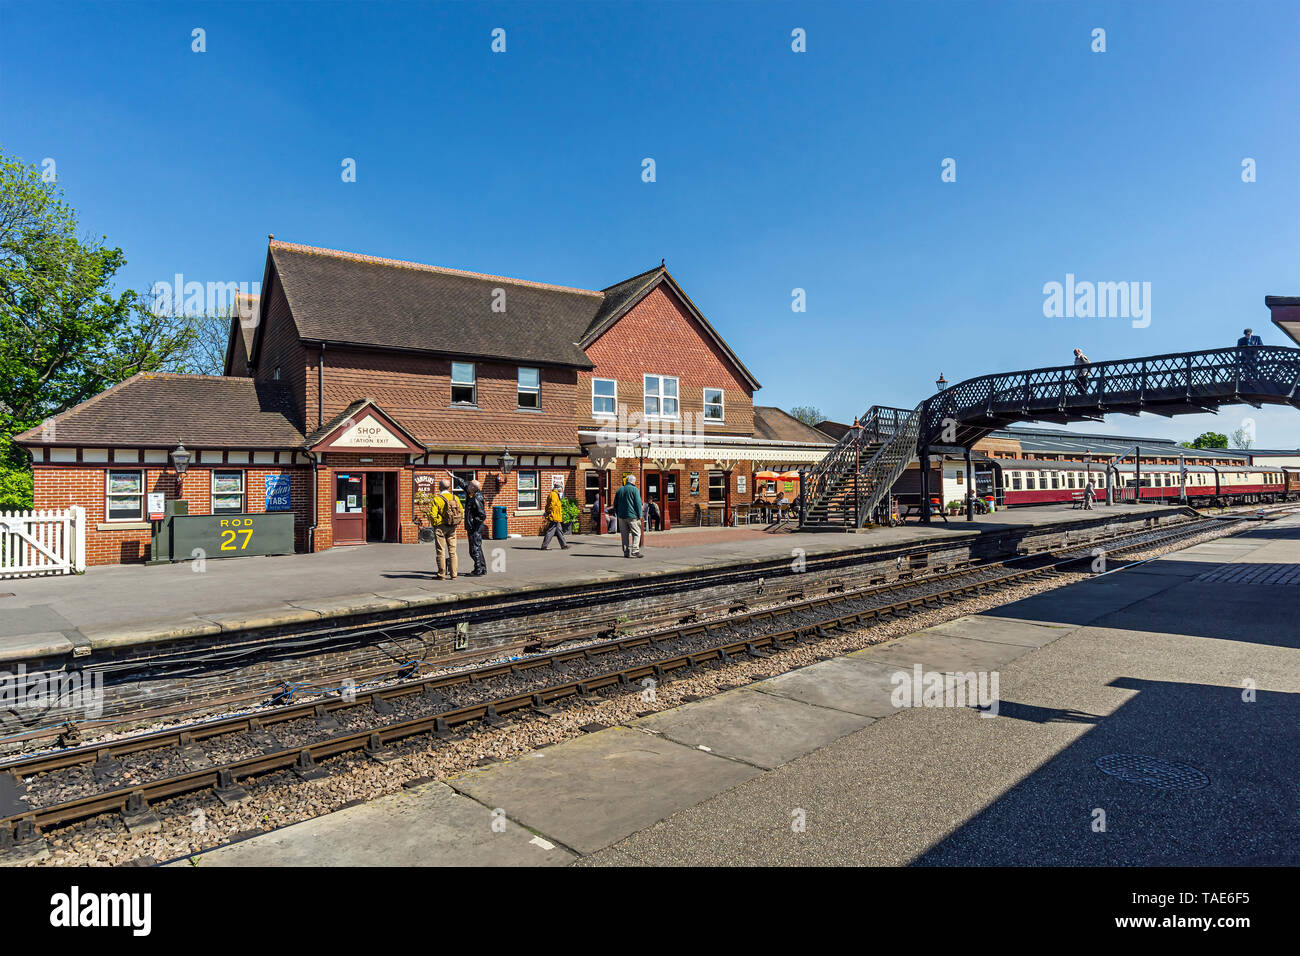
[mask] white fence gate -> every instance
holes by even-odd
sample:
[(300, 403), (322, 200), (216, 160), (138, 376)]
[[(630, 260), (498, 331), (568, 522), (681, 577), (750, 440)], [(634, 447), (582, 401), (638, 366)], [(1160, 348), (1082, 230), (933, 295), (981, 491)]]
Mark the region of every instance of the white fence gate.
[(79, 573), (85, 570), (85, 538), (86, 520), (84, 507), (74, 506), (64, 511), (49, 510), (14, 512), (0, 512), (0, 578)]

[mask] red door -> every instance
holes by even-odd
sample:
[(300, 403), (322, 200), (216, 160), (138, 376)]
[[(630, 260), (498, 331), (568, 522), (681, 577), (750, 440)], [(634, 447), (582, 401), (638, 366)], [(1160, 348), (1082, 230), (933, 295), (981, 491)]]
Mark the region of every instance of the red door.
[(662, 472), (661, 481), (663, 500), (661, 504), (662, 512), (665, 516), (665, 529), (680, 522), (678, 495), (678, 475), (676, 471)]
[(335, 474), (335, 498), (332, 519), (333, 539), (334, 545), (357, 545), (366, 543), (367, 519), (366, 490), (366, 475), (361, 471)]

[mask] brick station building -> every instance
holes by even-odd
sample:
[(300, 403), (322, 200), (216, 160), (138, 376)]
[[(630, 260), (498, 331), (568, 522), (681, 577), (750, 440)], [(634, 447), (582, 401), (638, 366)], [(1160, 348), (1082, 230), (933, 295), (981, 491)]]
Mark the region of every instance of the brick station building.
[[(597, 292), (292, 244), (270, 239), (260, 297), (241, 299), (231, 324), (224, 376), (141, 373), (14, 439), (32, 455), (36, 509), (84, 506), (88, 514), (87, 561), (96, 565), (148, 559), (151, 536), (145, 498), (150, 493), (187, 500), (190, 514), (258, 514), (292, 510), (297, 551), (318, 551), (341, 545), (418, 541), (421, 518), (415, 496), (449, 472), (482, 481), (487, 504), (505, 506), (511, 534), (540, 534), (546, 497), (553, 484), (583, 505), (582, 530), (594, 529), (593, 508), (628, 474), (635, 474), (671, 524), (724, 521), (753, 497), (753, 472), (811, 466), (834, 441), (779, 411), (752, 404), (759, 383), (662, 265)], [(170, 454), (180, 443), (193, 457), (179, 481)]]

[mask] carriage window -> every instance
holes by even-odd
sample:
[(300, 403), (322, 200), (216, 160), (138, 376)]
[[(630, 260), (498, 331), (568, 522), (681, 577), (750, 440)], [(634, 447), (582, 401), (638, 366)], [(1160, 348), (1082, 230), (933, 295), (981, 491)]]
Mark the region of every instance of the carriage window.
[(1057, 489), (1061, 487), (1061, 473), (1057, 472), (1051, 472), (1051, 485), (1052, 489)]
[(1033, 472), (1026, 472), (1026, 490), (1036, 490), (1036, 481), (1037, 475)]
[(1022, 482), (1021, 473), (1012, 471), (1010, 474), (1012, 490), (1018, 491), (1022, 489)]

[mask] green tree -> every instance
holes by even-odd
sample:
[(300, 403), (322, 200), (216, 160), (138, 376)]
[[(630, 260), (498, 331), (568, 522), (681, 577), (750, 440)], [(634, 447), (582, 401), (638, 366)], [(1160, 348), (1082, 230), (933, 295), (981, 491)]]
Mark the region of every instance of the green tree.
[(1222, 434), (1213, 432), (1205, 432), (1200, 435), (1189, 444), (1184, 447), (1188, 447), (1202, 449), (1226, 449), (1228, 446), (1228, 437)]
[(804, 405), (791, 408), (789, 414), (801, 422), (810, 426), (814, 426), (819, 422), (824, 421), (825, 417), (820, 409), (814, 406)]
[(154, 315), (144, 299), (131, 290), (114, 292), (112, 279), (127, 261), (121, 250), (89, 237), (78, 238), (76, 217), (54, 184), (44, 180), (39, 170), (0, 151), (0, 508), (31, 507), (31, 478), (26, 454), (9, 439), (138, 372), (172, 368), (183, 359), (195, 333), (184, 317)]

